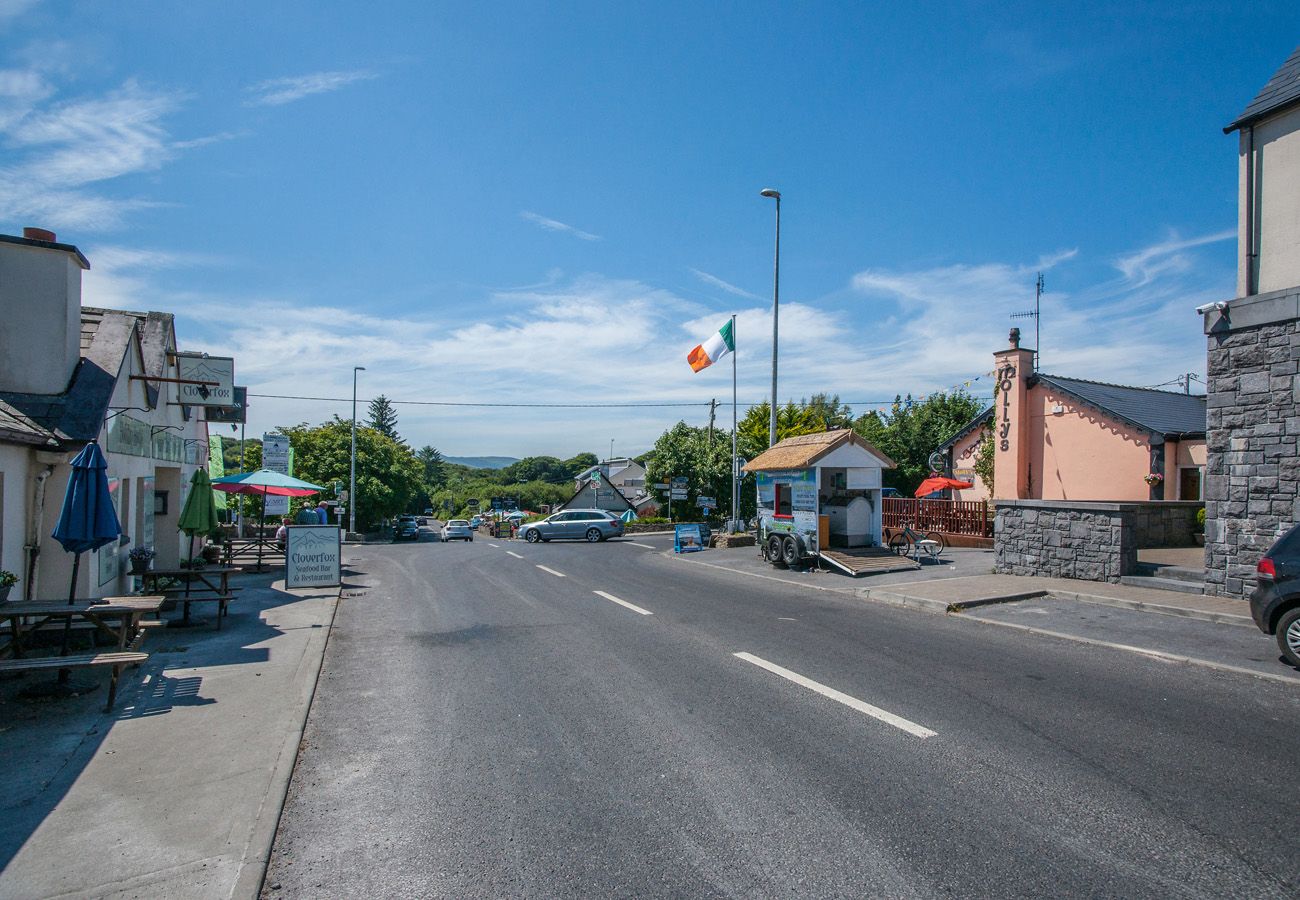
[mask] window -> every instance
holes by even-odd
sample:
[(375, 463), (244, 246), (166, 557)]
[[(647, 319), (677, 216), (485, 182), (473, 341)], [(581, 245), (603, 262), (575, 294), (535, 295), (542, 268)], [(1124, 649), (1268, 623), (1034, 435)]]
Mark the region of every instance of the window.
[(774, 508), (776, 516), (788, 517), (792, 517), (791, 490), (791, 486), (783, 484), (774, 485), (775, 504)]

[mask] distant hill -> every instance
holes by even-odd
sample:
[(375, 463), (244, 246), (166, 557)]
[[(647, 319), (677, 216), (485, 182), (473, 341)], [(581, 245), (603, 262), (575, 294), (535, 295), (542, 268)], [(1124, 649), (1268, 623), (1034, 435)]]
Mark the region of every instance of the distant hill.
[(457, 457), (447, 456), (443, 458), (447, 462), (473, 468), (502, 469), (520, 460), (511, 457), (495, 456), (467, 457)]

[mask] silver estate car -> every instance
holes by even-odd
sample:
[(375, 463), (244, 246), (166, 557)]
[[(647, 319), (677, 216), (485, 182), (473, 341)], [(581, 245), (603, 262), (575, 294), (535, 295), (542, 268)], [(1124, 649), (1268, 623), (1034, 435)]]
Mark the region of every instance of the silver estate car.
[(516, 536), (531, 543), (556, 539), (585, 540), (593, 543), (613, 537), (621, 537), (624, 533), (624, 523), (615, 515), (607, 511), (594, 509), (571, 509), (555, 513), (542, 520), (521, 526)]

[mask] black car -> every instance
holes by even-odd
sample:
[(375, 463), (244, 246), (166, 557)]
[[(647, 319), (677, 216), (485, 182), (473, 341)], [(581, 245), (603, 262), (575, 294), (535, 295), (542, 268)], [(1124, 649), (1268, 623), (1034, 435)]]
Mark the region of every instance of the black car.
[(392, 541), (396, 542), (403, 539), (407, 539), (415, 541), (419, 541), (419, 524), (414, 516), (400, 516), (395, 524)]
[(1257, 585), (1250, 598), (1251, 613), (1258, 627), (1266, 634), (1275, 634), (1281, 654), (1293, 666), (1300, 667), (1300, 525), (1296, 525), (1274, 543), (1257, 565)]

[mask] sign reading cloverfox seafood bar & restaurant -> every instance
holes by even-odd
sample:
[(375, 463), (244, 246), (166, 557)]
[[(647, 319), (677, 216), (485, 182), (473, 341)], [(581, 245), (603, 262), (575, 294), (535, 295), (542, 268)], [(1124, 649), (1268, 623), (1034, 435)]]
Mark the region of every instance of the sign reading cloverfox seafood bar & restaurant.
[(340, 529), (336, 526), (314, 525), (289, 526), (286, 547), (286, 589), (338, 586), (341, 582), (340, 571)]

